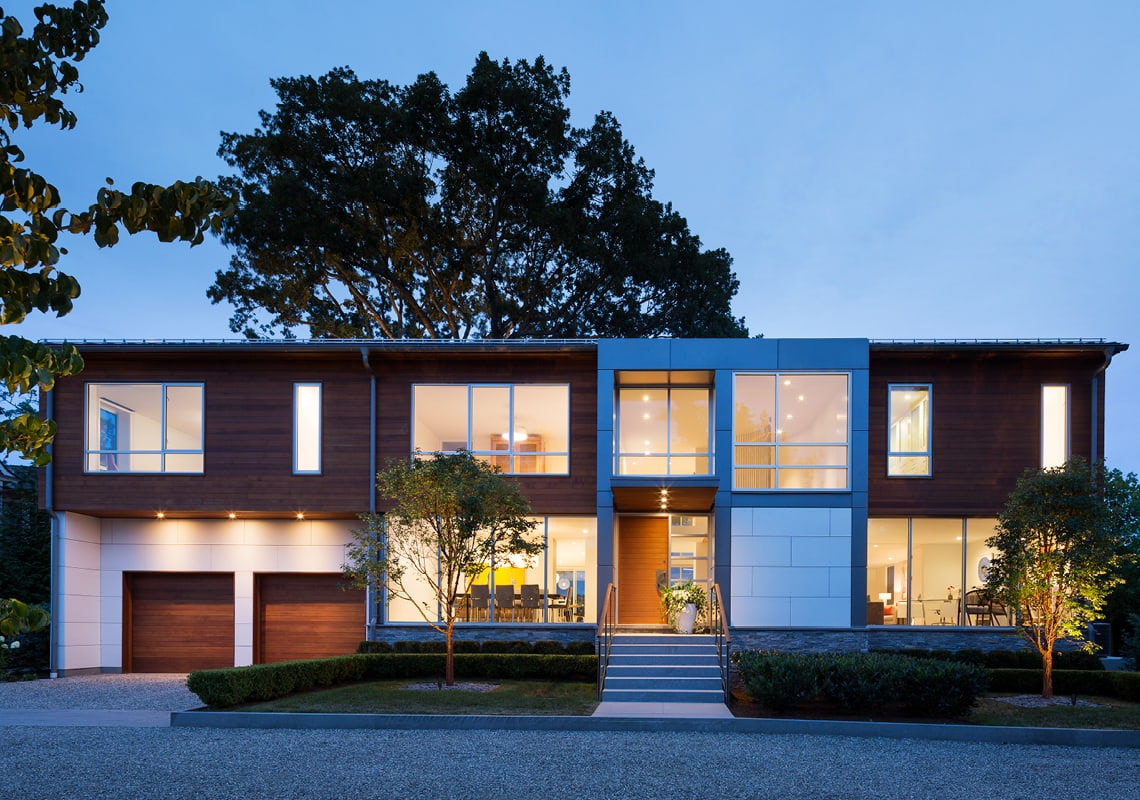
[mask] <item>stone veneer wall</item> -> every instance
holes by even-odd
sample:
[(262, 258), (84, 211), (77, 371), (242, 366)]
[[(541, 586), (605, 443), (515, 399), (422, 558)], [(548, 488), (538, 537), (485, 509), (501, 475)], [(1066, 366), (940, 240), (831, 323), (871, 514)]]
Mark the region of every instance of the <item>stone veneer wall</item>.
[[(455, 641), (526, 641), (532, 643), (539, 641), (557, 641), (563, 644), (574, 641), (594, 641), (596, 626), (571, 625), (541, 626), (512, 624), (499, 626), (457, 627), (454, 632)], [(371, 626), (368, 635), (369, 640), (393, 643), (401, 641), (444, 641), (443, 635), (425, 624), (389, 624)]]
[(1028, 642), (1011, 628), (984, 628), (945, 626), (940, 628), (908, 627), (890, 627), (843, 630), (732, 629), (731, 636), (733, 650), (766, 649), (790, 652), (856, 652), (872, 650), (931, 649), (956, 651), (969, 649), (985, 651), (1029, 649)]

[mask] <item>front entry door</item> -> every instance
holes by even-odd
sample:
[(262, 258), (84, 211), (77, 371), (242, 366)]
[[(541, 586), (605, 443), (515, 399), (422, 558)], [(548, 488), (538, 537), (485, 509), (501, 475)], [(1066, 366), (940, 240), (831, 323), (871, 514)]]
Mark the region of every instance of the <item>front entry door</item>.
[(628, 625), (656, 625), (665, 623), (658, 590), (659, 582), (664, 585), (667, 579), (669, 521), (667, 517), (621, 517), (619, 522), (618, 545), (618, 623)]

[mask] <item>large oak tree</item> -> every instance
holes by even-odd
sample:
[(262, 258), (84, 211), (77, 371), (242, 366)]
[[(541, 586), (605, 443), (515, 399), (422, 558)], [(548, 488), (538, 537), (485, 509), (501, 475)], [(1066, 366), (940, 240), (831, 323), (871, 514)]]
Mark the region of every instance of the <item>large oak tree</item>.
[(682, 216), (652, 196), (653, 173), (637, 156), (612, 115), (598, 112), (589, 128), (572, 127), (566, 101), (571, 86), (567, 70), (556, 70), (543, 59), (496, 62), (482, 53), (462, 88), (453, 92), (430, 72), (406, 86), (358, 78), (349, 68), (336, 69), (323, 76), (274, 79), (279, 103), (252, 134), (225, 133), (219, 153), (238, 173), (221, 179), (221, 186), (240, 195), (238, 212), (223, 227), (223, 241), (236, 252), (228, 269), (219, 272), (208, 296), (235, 306), (231, 327), (251, 337), (307, 331), (313, 337), (470, 338), (625, 336), (747, 336), (742, 319), (733, 318), (729, 304), (739, 287), (727, 251), (704, 249)]
[[(12, 139), (12, 132), (40, 122), (67, 130), (76, 127), (76, 114), (65, 106), (64, 95), (82, 90), (76, 65), (96, 46), (108, 18), (102, 0), (86, 0), (68, 6), (40, 5), (34, 9), (35, 23), (30, 30), (0, 8), (0, 325), (18, 324), (33, 312), (66, 315), (81, 291), (78, 281), (55, 266), (67, 252), (59, 240), (66, 234), (92, 234), (98, 247), (111, 247), (119, 241), (120, 230), (130, 234), (151, 230), (162, 241), (185, 241), (193, 245), (203, 241), (205, 230), (219, 230), (221, 218), (234, 210), (231, 199), (208, 181), (176, 182), (168, 186), (136, 182), (127, 193), (114, 188), (111, 181), (97, 191), (94, 203), (74, 212), (63, 208), (58, 190), (42, 176), (21, 165), (25, 155)], [(56, 377), (78, 373), (84, 362), (73, 345), (53, 348), (16, 335), (0, 336), (0, 382), (9, 393), (18, 396), (52, 389)], [(38, 466), (50, 462), (49, 447), (56, 425), (25, 408), (0, 420), (0, 453), (18, 452)]]

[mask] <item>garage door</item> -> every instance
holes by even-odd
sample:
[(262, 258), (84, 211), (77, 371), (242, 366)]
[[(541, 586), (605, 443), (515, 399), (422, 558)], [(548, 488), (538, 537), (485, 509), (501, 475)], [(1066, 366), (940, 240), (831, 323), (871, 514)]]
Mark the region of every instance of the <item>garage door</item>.
[(125, 672), (153, 672), (180, 673), (209, 668), (234, 666), (234, 576), (230, 573), (124, 573), (124, 648), (123, 667)]
[(353, 653), (364, 636), (365, 616), (365, 594), (364, 590), (342, 589), (343, 579), (339, 573), (326, 574), (258, 574), (255, 579), (256, 619), (255, 662), (261, 663), (314, 658)]

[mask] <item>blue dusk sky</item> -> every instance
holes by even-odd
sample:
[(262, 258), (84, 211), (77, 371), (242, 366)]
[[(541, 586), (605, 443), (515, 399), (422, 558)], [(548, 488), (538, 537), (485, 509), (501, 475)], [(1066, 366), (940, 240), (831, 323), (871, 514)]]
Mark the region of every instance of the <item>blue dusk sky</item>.
[[(216, 153), (220, 131), (250, 132), (275, 99), (268, 80), (350, 66), (361, 76), (405, 84), (429, 70), (457, 88), (483, 49), (496, 59), (543, 57), (570, 72), (573, 122), (585, 126), (600, 109), (614, 113), (637, 152), (656, 173), (655, 195), (674, 204), (706, 246), (730, 251), (742, 286), (733, 306), (753, 333), (773, 337), (867, 337), (875, 339), (1104, 338), (1134, 345), (1108, 368), (1107, 455), (1111, 465), (1140, 472), (1140, 325), (1137, 321), (1140, 187), (1140, 4), (1133, 2), (667, 2), (420, 2), (200, 0), (190, 3), (111, 0), (102, 42), (79, 67), (86, 91), (71, 98), (80, 123), (71, 133), (40, 129), (15, 133), (32, 167), (54, 182), (71, 208), (87, 204), (108, 175), (125, 188), (134, 180), (164, 182), (226, 172)], [(149, 234), (100, 252), (90, 241), (73, 243), (61, 266), (80, 280), (84, 293), (67, 318), (38, 317), (8, 331), (45, 339), (236, 338), (228, 327), (229, 307), (211, 305), (204, 292), (230, 256), (215, 239), (198, 248), (158, 244)], [(34, 2), (9, 2), (3, 9), (28, 23)]]

